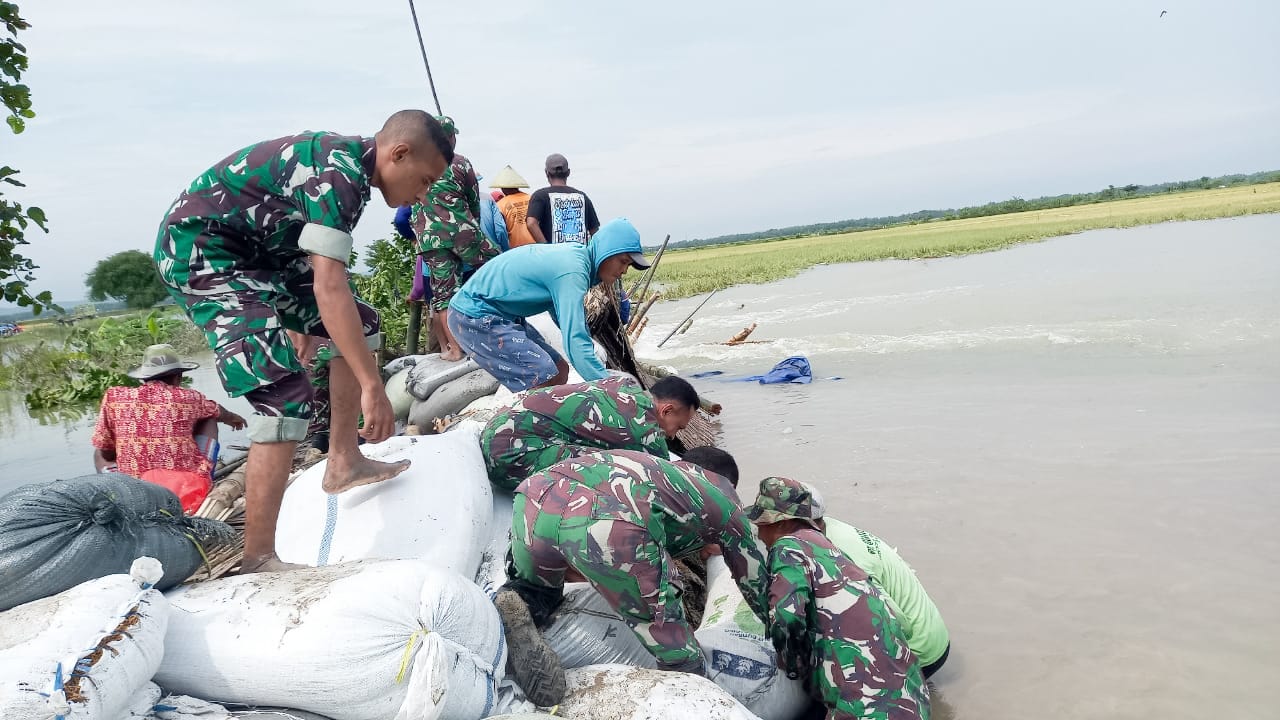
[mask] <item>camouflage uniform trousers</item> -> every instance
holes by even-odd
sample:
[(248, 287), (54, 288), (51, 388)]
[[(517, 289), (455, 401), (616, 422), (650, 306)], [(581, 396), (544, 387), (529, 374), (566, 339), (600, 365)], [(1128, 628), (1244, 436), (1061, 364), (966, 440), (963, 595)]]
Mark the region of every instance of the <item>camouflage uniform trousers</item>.
[[(829, 720), (928, 720), (930, 713), (928, 693), (917, 658), (910, 652), (904, 632), (880, 593), (860, 570), (817, 530), (804, 530), (780, 539), (771, 549), (769, 558), (771, 615), (769, 632), (779, 652), (779, 666), (804, 676), (809, 692), (827, 707)], [(783, 637), (807, 636), (808, 657), (786, 657)]]
[[(248, 425), (251, 442), (297, 442), (305, 438), (314, 410), (314, 393), (306, 371), (285, 331), (289, 330), (328, 339), (315, 299), (311, 266), (303, 254), (274, 269), (243, 268), (238, 258), (217, 255), (222, 239), (202, 222), (162, 226), (160, 240), (179, 248), (178, 258), (189, 254), (181, 251), (198, 244), (217, 271), (198, 275), (184, 267), (180, 271), (191, 278), (181, 285), (162, 264), (160, 276), (170, 295), (204, 333), (215, 356), (215, 365), (227, 394), (232, 397), (245, 396), (256, 410)], [(380, 320), (373, 308), (356, 298), (356, 305), (369, 348), (378, 348)]]
[(702, 662), (702, 652), (691, 627), (686, 620), (682, 602), (683, 587), (675, 563), (653, 531), (643, 525), (643, 519), (623, 512), (611, 517), (595, 508), (595, 491), (581, 486), (568, 492), (569, 481), (561, 478), (541, 495), (528, 497), (521, 493), (515, 495), (510, 568), (516, 579), (550, 588), (562, 588), (566, 570), (571, 567), (585, 577), (634, 632), (662, 668), (685, 668)]
[(419, 248), (432, 294), (431, 309), (438, 312), (446, 310), (452, 297), (462, 285), (463, 265), (477, 268), (500, 253), (501, 249), (480, 230), (474, 221), (469, 219), (459, 224), (434, 221), (429, 223), (422, 234)]
[(328, 433), (330, 428), (331, 405), (330, 390), (330, 364), (336, 353), (336, 349), (331, 340), (320, 340), (311, 357), (306, 363), (306, 369), (313, 392), (312, 417), (307, 432), (308, 438)]
[(659, 425), (652, 397), (631, 377), (612, 376), (598, 381), (570, 384), (533, 391), (515, 405), (501, 411), (487, 423), (481, 435), (481, 446), (491, 482), (500, 489), (512, 491), (529, 476), (571, 457), (593, 449), (616, 449), (642, 451), (665, 459), (669, 455), (667, 442)]

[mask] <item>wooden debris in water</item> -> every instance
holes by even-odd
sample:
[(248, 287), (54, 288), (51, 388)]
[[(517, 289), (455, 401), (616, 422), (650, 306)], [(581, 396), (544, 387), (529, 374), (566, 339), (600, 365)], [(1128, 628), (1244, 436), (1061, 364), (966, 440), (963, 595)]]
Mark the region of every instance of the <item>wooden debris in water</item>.
[(693, 323), (693, 318), (688, 318), (684, 323), (679, 330), (679, 334), (683, 335), (690, 329)]
[(657, 291), (641, 304), (637, 310), (633, 313), (628, 325), (628, 332), (639, 335), (637, 329), (643, 321), (647, 320), (647, 314), (654, 303), (662, 297), (662, 291)]
[(647, 326), (649, 319), (647, 318), (642, 318), (641, 322), (634, 329), (629, 331), (629, 337), (632, 343), (638, 340), (639, 337), (643, 331)]
[(757, 323), (752, 323), (751, 325), (745, 328), (723, 344), (728, 345), (735, 345), (742, 344), (751, 334), (757, 327)]

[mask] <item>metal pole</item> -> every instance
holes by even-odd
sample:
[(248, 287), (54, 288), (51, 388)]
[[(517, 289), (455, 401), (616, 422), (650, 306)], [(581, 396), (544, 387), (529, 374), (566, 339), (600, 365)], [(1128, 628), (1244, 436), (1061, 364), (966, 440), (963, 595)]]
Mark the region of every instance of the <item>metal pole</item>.
[(423, 39), (414, 3), (414, 0), (409, 0), (409, 4), (413, 21), (419, 44), (422, 57), (426, 70), (431, 91), (438, 115), (443, 114), (426, 53)]
[(690, 321), (693, 317), (718, 291), (717, 289), (711, 292), (685, 319), (673, 329), (669, 335), (660, 342), (656, 347), (660, 348), (676, 334), (679, 329), (683, 326), (685, 322)]

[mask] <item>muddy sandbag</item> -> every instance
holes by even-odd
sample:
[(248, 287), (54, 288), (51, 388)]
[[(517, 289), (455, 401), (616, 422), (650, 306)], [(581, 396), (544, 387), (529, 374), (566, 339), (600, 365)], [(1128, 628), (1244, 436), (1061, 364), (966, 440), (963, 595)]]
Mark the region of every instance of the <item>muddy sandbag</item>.
[(395, 419), (399, 421), (406, 420), (415, 399), (408, 391), (407, 382), (412, 368), (405, 368), (390, 377), (385, 385), (385, 391), (392, 407)]
[(490, 715), (505, 669), (506, 649), (500, 617), (490, 599), (467, 577), (417, 561), (383, 561), (238, 576), (185, 585), (168, 595), (171, 609), (164, 659), (154, 681), (173, 692), (243, 705), (292, 707), (340, 720), (393, 720), (397, 718), (437, 718), (441, 720), (473, 720)]
[(382, 373), (388, 377), (397, 373), (404, 369), (413, 367), (419, 362), (430, 357), (438, 357), (438, 353), (434, 355), (426, 354), (408, 355), (393, 359), (383, 366)]
[(567, 583), (564, 600), (554, 613), (551, 622), (543, 631), (543, 636), (559, 657), (565, 669), (607, 664), (619, 664), (647, 668), (656, 668), (656, 662), (653, 656), (641, 643), (635, 634), (601, 595), (587, 583)]
[(150, 680), (161, 663), (170, 608), (164, 596), (151, 585), (164, 574), (160, 564), (151, 558), (140, 558), (132, 564), (130, 574), (114, 574), (88, 581), (54, 596), (37, 600), (0, 613), (0, 718), (60, 718), (64, 720), (115, 720), (132, 717), (151, 697)]
[(568, 693), (557, 709), (556, 716), (577, 720), (665, 720), (692, 718), (703, 720), (760, 720), (725, 691), (705, 678), (687, 673), (663, 671), (617, 665), (598, 665), (566, 671)]
[(790, 720), (802, 716), (810, 702), (799, 679), (790, 679), (778, 668), (776, 654), (771, 640), (766, 637), (764, 625), (745, 601), (722, 557), (709, 558), (707, 565), (709, 578), (708, 599), (702, 626), (694, 633), (704, 652), (709, 678), (726, 690), (752, 712), (770, 720)]
[(420, 559), (474, 577), (490, 535), (492, 494), (478, 440), (479, 429), (472, 424), (469, 429), (434, 436), (397, 436), (377, 444), (360, 446), (364, 456), (387, 462), (408, 459), (411, 467), (392, 479), (352, 489), (336, 495), (325, 492), (322, 486), (327, 460), (308, 468), (286, 488), (277, 524), (276, 549), (284, 561), (321, 566), (362, 559)]
[(440, 358), (439, 354), (425, 355), (412, 367), (407, 382), (408, 390), (413, 397), (419, 400), (426, 400), (442, 385), (479, 369), (478, 365), (472, 360), (468, 358), (458, 361), (447, 361)]
[(506, 558), (510, 545), (514, 494), (494, 488), (492, 492), (492, 506), (490, 512), (489, 539), (485, 544), (480, 564), (475, 576), (475, 581), (491, 598), (495, 597), (499, 589), (507, 582), (506, 569)]
[(437, 388), (428, 399), (414, 402), (409, 414), (409, 423), (416, 426), (425, 434), (435, 433), (435, 420), (449, 417), (458, 413), (477, 399), (494, 394), (499, 386), (498, 381), (484, 369), (477, 369), (472, 372), (448, 382)]
[(113, 574), (127, 574), (133, 561), (144, 555), (158, 559), (165, 573), (155, 586), (162, 591), (176, 585), (194, 573), (202, 563), (202, 551), (234, 538), (229, 526), (209, 519), (184, 517), (179, 498), (167, 488), (113, 472), (20, 487), (0, 498), (0, 610), (56, 594), (84, 582)]

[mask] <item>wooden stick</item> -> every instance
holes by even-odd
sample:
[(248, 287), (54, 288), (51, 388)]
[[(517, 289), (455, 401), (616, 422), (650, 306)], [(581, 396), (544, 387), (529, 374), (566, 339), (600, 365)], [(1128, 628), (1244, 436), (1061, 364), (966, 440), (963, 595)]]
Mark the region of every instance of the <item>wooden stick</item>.
[[(718, 291), (718, 289), (711, 292), (686, 318), (681, 324), (691, 320), (696, 313), (701, 310), (701, 309)], [(659, 343), (657, 347), (660, 348), (675, 335), (680, 326), (678, 325), (664, 340)]]
[(632, 342), (634, 343), (639, 337), (648, 324), (649, 320), (646, 316), (640, 322), (639, 326), (629, 333)]
[(693, 322), (693, 318), (689, 318), (681, 327), (678, 334), (684, 335), (691, 327)]
[[(667, 235), (655, 256), (648, 270), (636, 281), (628, 295), (634, 301), (640, 301), (645, 293), (647, 293), (649, 285), (653, 277), (670, 240), (670, 234)], [(635, 291), (640, 285), (643, 281), (643, 289), (638, 296)]]
[(728, 345), (735, 345), (743, 343), (757, 327), (757, 323), (752, 323), (751, 325), (745, 328), (723, 344)]
[(654, 303), (662, 297), (661, 291), (656, 291), (653, 295), (642, 304), (630, 320), (628, 327), (629, 332), (634, 331), (641, 321), (645, 319), (648, 312)]

